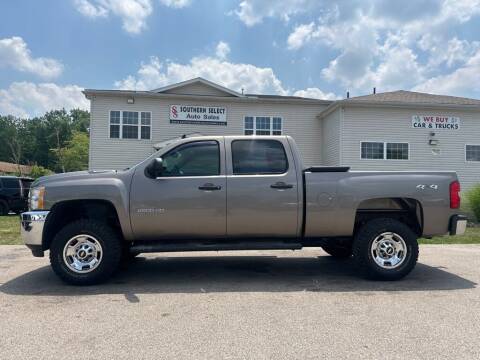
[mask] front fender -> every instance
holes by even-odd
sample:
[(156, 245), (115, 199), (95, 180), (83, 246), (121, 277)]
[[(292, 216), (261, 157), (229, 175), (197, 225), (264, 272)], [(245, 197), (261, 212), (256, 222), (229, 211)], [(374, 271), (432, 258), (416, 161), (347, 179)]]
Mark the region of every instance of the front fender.
[(129, 214), (129, 184), (117, 178), (92, 178), (90, 179), (84, 179), (55, 182), (46, 184), (45, 203), (46, 210), (51, 209), (54, 205), (62, 202), (80, 200), (86, 201), (90, 200), (95, 201), (105, 201), (111, 203), (116, 210), (123, 235), (126, 240), (131, 240), (133, 237)]

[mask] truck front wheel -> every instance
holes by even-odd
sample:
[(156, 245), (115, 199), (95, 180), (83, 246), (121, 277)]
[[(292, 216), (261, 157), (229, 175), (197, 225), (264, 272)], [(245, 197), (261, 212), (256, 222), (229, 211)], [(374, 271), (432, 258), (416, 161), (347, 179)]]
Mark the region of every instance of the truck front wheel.
[(399, 221), (387, 218), (379, 218), (368, 222), (360, 228), (355, 237), (353, 245), (353, 253), (354, 259), (361, 271), (369, 278), (381, 280), (397, 280), (402, 278), (412, 271), (416, 264), (418, 257), (418, 248), (417, 235), (412, 231), (410, 227)]
[(64, 281), (70, 284), (77, 285), (90, 285), (99, 283), (108, 279), (113, 273), (118, 268), (122, 254), (122, 248), (120, 239), (114, 230), (107, 225), (103, 223), (88, 219), (83, 219), (68, 224), (62, 229), (57, 234), (52, 241), (50, 249), (50, 259), (51, 265), (55, 273)]

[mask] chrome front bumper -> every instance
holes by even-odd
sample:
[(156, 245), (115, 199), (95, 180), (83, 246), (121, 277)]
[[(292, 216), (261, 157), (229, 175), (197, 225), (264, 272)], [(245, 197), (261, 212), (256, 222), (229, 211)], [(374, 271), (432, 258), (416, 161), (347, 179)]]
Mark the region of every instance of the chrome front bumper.
[(23, 241), (27, 246), (33, 250), (33, 246), (37, 248), (42, 246), (42, 238), (44, 225), (48, 215), (49, 211), (34, 211), (30, 212), (26, 212), (21, 214), (21, 234)]
[(451, 217), (450, 222), (450, 235), (462, 235), (465, 233), (467, 225), (467, 217), (462, 215), (455, 215)]

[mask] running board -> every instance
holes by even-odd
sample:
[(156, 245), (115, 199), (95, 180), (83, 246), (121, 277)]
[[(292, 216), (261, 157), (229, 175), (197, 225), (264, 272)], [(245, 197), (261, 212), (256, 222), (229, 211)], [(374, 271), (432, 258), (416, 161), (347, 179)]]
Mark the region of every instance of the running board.
[(302, 248), (302, 244), (298, 243), (282, 242), (257, 242), (225, 243), (187, 243), (183, 242), (175, 243), (165, 243), (160, 240), (158, 241), (142, 241), (134, 242), (130, 249), (130, 253), (172, 252), (195, 251), (218, 251), (241, 250), (297, 250)]

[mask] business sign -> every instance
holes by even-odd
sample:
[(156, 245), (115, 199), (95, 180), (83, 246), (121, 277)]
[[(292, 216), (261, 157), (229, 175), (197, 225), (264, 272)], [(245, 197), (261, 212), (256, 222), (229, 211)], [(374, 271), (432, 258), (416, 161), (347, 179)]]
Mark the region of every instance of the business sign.
[(195, 105), (171, 105), (169, 118), (171, 124), (191, 124), (214, 125), (227, 125), (226, 114), (226, 107)]
[(436, 130), (456, 130), (460, 129), (460, 117), (445, 116), (419, 115), (413, 115), (412, 118), (412, 127), (416, 128)]

